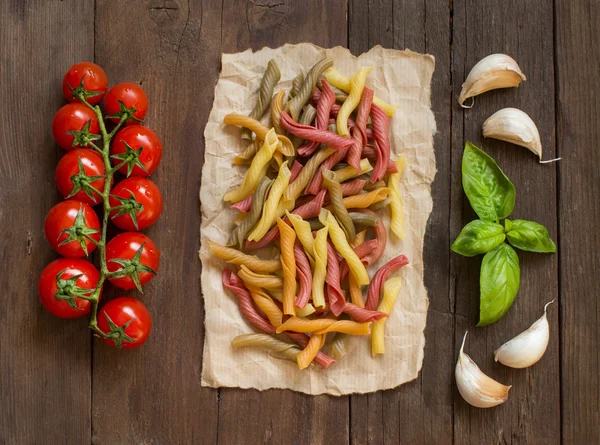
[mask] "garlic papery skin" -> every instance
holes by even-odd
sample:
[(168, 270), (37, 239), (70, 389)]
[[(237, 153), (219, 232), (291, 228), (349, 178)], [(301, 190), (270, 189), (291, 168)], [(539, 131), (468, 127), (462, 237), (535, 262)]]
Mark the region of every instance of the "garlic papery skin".
[(547, 320), (546, 311), (547, 307), (554, 302), (554, 300), (544, 305), (544, 314), (525, 331), (504, 344), (494, 352), (495, 361), (499, 362), (509, 367), (516, 368), (525, 368), (531, 366), (540, 360), (546, 351), (549, 341), (549, 324)]
[(492, 54), (479, 61), (471, 70), (462, 86), (462, 90), (458, 99), (459, 104), (465, 108), (471, 108), (463, 105), (466, 99), (476, 96), (490, 90), (502, 88), (516, 87), (527, 78), (521, 70), (516, 61), (509, 56), (504, 54)]
[(468, 332), (465, 332), (458, 359), (455, 370), (455, 376), (458, 389), (462, 397), (471, 405), (480, 408), (490, 408), (501, 404), (508, 399), (508, 393), (511, 387), (503, 385), (484, 374), (470, 357), (463, 352), (466, 338)]

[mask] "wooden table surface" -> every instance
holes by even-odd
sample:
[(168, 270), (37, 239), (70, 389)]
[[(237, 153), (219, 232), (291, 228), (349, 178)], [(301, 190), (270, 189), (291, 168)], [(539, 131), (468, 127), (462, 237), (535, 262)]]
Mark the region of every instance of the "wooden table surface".
[[(70, 0), (1, 0), (0, 5), (0, 225), (1, 291), (0, 328), (0, 444), (347, 444), (600, 444), (599, 345), (600, 336), (599, 237), (595, 226), (600, 219), (600, 105), (600, 4), (596, 1), (546, 0), (509, 1), (421, 0), (410, 1), (314, 0), (150, 0), (146, 1)], [(390, 391), (347, 397), (311, 396), (280, 390), (213, 389), (200, 387), (204, 316), (200, 285), (198, 192), (203, 158), (203, 130), (211, 108), (221, 53), (308, 41), (327, 47), (343, 45), (357, 55), (376, 45), (433, 54), (437, 58), (431, 97), (438, 130), (434, 140), (438, 172), (432, 188), (434, 206), (425, 237), (425, 280), (430, 296), (424, 366), (417, 380)], [(45, 241), (42, 228), (46, 212), (60, 199), (54, 185), (54, 168), (62, 153), (51, 138), (52, 115), (64, 104), (59, 83), (70, 64), (91, 59), (105, 68), (111, 82), (140, 81), (151, 99), (146, 123), (160, 134), (165, 146), (163, 163), (153, 177), (163, 192), (166, 204), (160, 221), (146, 232), (163, 251), (160, 273), (143, 296), (156, 322), (150, 341), (139, 350), (118, 352), (93, 339), (84, 320), (63, 321), (48, 314), (39, 303), (36, 289), (39, 272), (56, 256)], [(480, 259), (458, 257), (448, 247), (463, 225), (474, 217), (461, 190), (460, 161), (466, 139), (486, 148), (513, 181), (518, 192), (514, 216), (544, 223), (559, 248), (555, 255), (518, 253), (522, 264), (522, 285), (515, 304), (500, 322), (485, 328), (474, 328), (478, 318), (478, 279)], [(529, 79), (517, 89), (499, 90), (478, 97), (472, 110), (461, 109), (455, 101), (466, 75), (477, 60), (496, 51), (514, 56)], [(453, 371), (462, 335), (469, 328), (468, 352), (485, 372), (514, 387), (506, 404), (486, 411), (467, 406), (456, 390)], [(531, 152), (497, 141), (481, 139), (481, 124), (494, 111), (508, 106), (521, 108), (533, 117), (541, 132), (545, 158), (563, 157), (560, 163), (540, 166)], [(494, 363), (492, 350), (539, 318), (544, 303), (557, 297), (558, 303), (549, 309), (551, 341), (543, 361), (529, 369), (513, 370)]]

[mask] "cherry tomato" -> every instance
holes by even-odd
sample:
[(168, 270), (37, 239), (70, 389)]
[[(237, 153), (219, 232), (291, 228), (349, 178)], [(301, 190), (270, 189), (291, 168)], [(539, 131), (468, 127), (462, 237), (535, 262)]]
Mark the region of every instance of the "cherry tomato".
[(55, 140), (60, 147), (67, 151), (79, 148), (89, 147), (89, 142), (100, 139), (99, 125), (95, 113), (85, 105), (80, 103), (72, 103), (64, 106), (59, 109), (54, 118), (52, 126), (53, 135)]
[(44, 225), (45, 234), (48, 241), (53, 249), (63, 256), (72, 258), (83, 257), (90, 253), (96, 248), (96, 244), (91, 240), (100, 241), (100, 224), (97, 216), (92, 207), (83, 202), (75, 200), (65, 200), (52, 208), (46, 217)]
[(121, 130), (116, 134), (111, 147), (111, 156), (113, 165), (117, 165), (127, 160), (127, 164), (122, 166), (119, 171), (127, 176), (149, 176), (158, 166), (162, 157), (162, 143), (154, 131), (146, 127), (139, 125), (132, 125)]
[(118, 235), (106, 244), (106, 259), (109, 272), (115, 272), (119, 271), (122, 276), (114, 277), (109, 279), (113, 285), (119, 288), (127, 290), (136, 288), (141, 291), (141, 286), (151, 280), (156, 274), (160, 261), (160, 252), (150, 238), (140, 233), (134, 232), (126, 232)]
[(82, 93), (85, 97), (88, 103), (93, 105), (99, 103), (106, 93), (108, 86), (108, 79), (103, 69), (94, 63), (90, 62), (81, 62), (74, 65), (68, 70), (63, 79), (62, 88), (64, 97), (70, 102), (80, 102), (77, 93)]
[(107, 92), (104, 102), (106, 114), (116, 123), (119, 122), (123, 113), (128, 113), (128, 118), (125, 124), (128, 125), (134, 124), (143, 120), (146, 114), (148, 107), (148, 99), (144, 90), (138, 85), (134, 83), (125, 82), (116, 85)]
[(159, 217), (162, 211), (162, 197), (159, 189), (153, 182), (146, 178), (136, 177), (132, 177), (126, 179), (119, 183), (112, 189), (109, 201), (111, 208), (119, 208), (111, 212), (110, 216), (113, 222), (118, 228), (128, 231), (137, 231), (145, 229), (154, 223)]
[(78, 149), (69, 152), (62, 157), (57, 166), (56, 170), (55, 179), (58, 190), (64, 198), (72, 198), (86, 203), (93, 206), (101, 202), (102, 198), (93, 190), (103, 191), (105, 180), (105, 169), (103, 159), (94, 151), (86, 149)]
[(106, 303), (100, 310), (98, 314), (98, 328), (107, 334), (111, 335), (114, 338), (104, 338), (101, 340), (110, 346), (125, 349), (133, 349), (141, 346), (148, 338), (152, 329), (152, 319), (145, 305), (135, 298), (129, 297), (118, 297)]
[(82, 259), (74, 259), (60, 258), (50, 263), (42, 272), (38, 284), (38, 290), (40, 299), (45, 308), (54, 315), (63, 318), (75, 318), (83, 316), (89, 313), (91, 309), (91, 302), (77, 297), (78, 295), (89, 296), (96, 287), (100, 276), (99, 272), (89, 261)]

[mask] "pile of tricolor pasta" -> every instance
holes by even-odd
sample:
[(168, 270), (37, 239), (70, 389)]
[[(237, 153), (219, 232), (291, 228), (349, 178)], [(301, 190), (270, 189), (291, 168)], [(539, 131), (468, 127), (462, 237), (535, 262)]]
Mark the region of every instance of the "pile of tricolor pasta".
[[(273, 92), (282, 75), (274, 59), (269, 62), (258, 92), (255, 106), (249, 116), (230, 114), (225, 117), (224, 124), (242, 126), (241, 135), (249, 144), (234, 160), (234, 164), (248, 166), (242, 183), (223, 197), (239, 213), (228, 246), (210, 242), (212, 253), (231, 265), (222, 274), (223, 286), (237, 296), (241, 312), (261, 333), (240, 335), (231, 342), (234, 349), (250, 346), (266, 348), (271, 355), (297, 362), (299, 369), (307, 368), (313, 361), (326, 368), (346, 354), (348, 335), (370, 336), (373, 355), (384, 353), (384, 328), (400, 290), (400, 277), (387, 278), (409, 262), (403, 254), (395, 257), (369, 277), (367, 268), (380, 258), (386, 246), (386, 228), (377, 212), (391, 212), (391, 235), (404, 239), (404, 217), (399, 184), (406, 158), (390, 159), (389, 121), (396, 108), (376, 97), (373, 90), (365, 86), (371, 67), (362, 67), (348, 79), (333, 67), (333, 59), (325, 58), (294, 79), (291, 90)], [(275, 247), (278, 255), (260, 259), (254, 252), (265, 247)], [(269, 113), (270, 127), (260, 122)]]

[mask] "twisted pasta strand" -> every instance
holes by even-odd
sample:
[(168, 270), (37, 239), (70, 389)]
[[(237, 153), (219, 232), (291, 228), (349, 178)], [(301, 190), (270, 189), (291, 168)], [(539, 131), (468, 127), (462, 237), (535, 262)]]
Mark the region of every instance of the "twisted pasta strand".
[(327, 273), (328, 255), (328, 244), (327, 242), (328, 228), (325, 224), (324, 228), (317, 231), (314, 244), (313, 256), (315, 261), (314, 272), (312, 282), (312, 297), (314, 306), (322, 308), (326, 307), (324, 292), (324, 287)]
[(293, 120), (297, 121), (300, 114), (300, 111), (310, 98), (312, 93), (315, 88), (318, 79), (325, 70), (333, 66), (333, 59), (329, 58), (325, 58), (316, 63), (307, 74), (302, 84), (297, 93), (288, 103), (288, 108)]
[(408, 258), (404, 255), (400, 255), (392, 259), (378, 270), (374, 276), (372, 281), (368, 289), (365, 307), (370, 310), (374, 310), (378, 305), (383, 283), (387, 278), (388, 275), (392, 272), (399, 269), (408, 264)]
[(308, 367), (312, 362), (323, 345), (325, 340), (326, 335), (318, 335), (314, 334), (316, 335), (312, 335), (307, 345), (296, 357), (297, 362), (299, 369), (304, 369)]
[(209, 242), (209, 245), (214, 255), (219, 258), (231, 264), (239, 266), (243, 264), (251, 270), (264, 273), (273, 273), (281, 270), (281, 265), (279, 259), (273, 260), (263, 260), (255, 256), (245, 254), (234, 248), (226, 247), (215, 242)]
[(249, 212), (241, 223), (233, 230), (232, 235), (229, 241), (228, 245), (236, 245), (242, 248), (248, 231), (258, 222), (262, 212), (262, 206), (269, 191), (271, 186), (274, 181), (267, 178), (268, 177), (263, 177), (261, 180), (254, 193), (252, 203)]
[(352, 132), (353, 138), (356, 142), (350, 149), (347, 158), (347, 162), (354, 167), (356, 171), (360, 171), (360, 160), (363, 149), (367, 144), (367, 136), (366, 132), (367, 128), (367, 121), (369, 116), (374, 95), (374, 91), (366, 87), (363, 90), (361, 99), (358, 108), (356, 122)]
[(321, 143), (335, 149), (339, 149), (346, 148), (353, 144), (353, 140), (350, 138), (337, 135), (326, 130), (320, 130), (314, 127), (302, 124), (294, 121), (291, 116), (284, 111), (281, 115), (281, 125), (290, 133), (300, 138)]
[[(310, 299), (312, 286), (312, 278), (311, 267), (304, 249), (298, 240), (294, 245), (294, 255), (296, 266), (299, 285), (299, 290), (296, 298), (295, 305), (298, 308), (304, 308)], [(296, 313), (298, 313), (298, 309), (296, 309)], [(313, 251), (311, 250), (311, 255)]]
[(342, 313), (345, 302), (345, 296), (341, 288), (341, 278), (339, 264), (334, 246), (329, 242), (327, 242), (327, 267), (325, 280), (327, 284), (327, 294), (329, 306), (332, 313), (337, 317)]
[(250, 293), (252, 298), (254, 302), (262, 311), (267, 317), (272, 325), (276, 327), (281, 325), (282, 323), (283, 314), (276, 303), (272, 300), (270, 296), (260, 288), (253, 286), (248, 285), (247, 288)]
[(344, 205), (341, 185), (333, 179), (334, 177), (333, 173), (329, 170), (323, 170), (323, 184), (326, 189), (328, 189), (334, 215), (344, 232), (349, 243), (353, 241), (356, 235), (354, 224), (348, 213), (348, 211)]
[[(327, 368), (335, 362), (335, 360), (327, 355), (320, 351), (319, 351), (315, 357), (314, 361), (324, 368)], [(306, 347), (310, 338), (304, 334), (292, 332), (288, 332), (285, 334), (297, 343), (302, 347)]]
[[(272, 97), (275, 85), (279, 82), (281, 75), (280, 69), (274, 59), (273, 59), (268, 62), (266, 71), (262, 79), (258, 94), (257, 101), (249, 116), (255, 119), (260, 120), (267, 110)], [(250, 130), (242, 129), (241, 135), (242, 139), (246, 139), (250, 140), (252, 138)]]
[(281, 113), (283, 110), (283, 105), (285, 97), (285, 90), (281, 90), (271, 99), (271, 124), (275, 130), (276, 133), (280, 135), (284, 135), (285, 131), (280, 123)]
[(274, 289), (278, 289), (282, 288), (283, 284), (283, 280), (279, 277), (274, 275), (266, 274), (261, 274), (254, 272), (249, 269), (244, 265), (240, 265), (240, 269), (237, 274), (241, 280), (245, 283), (246, 286), (253, 286), (259, 288)]
[(258, 140), (253, 140), (255, 141), (250, 142), (246, 148), (238, 155), (234, 158), (233, 163), (235, 165), (249, 165), (258, 150), (260, 149), (261, 145)]
[(301, 350), (297, 346), (280, 340), (266, 334), (245, 334), (237, 336), (233, 339), (231, 344), (233, 349), (235, 350), (246, 347), (262, 347), (268, 350), (281, 355), (281, 357), (292, 361), (296, 361), (296, 357)]
[(303, 218), (296, 214), (290, 214), (288, 211), (286, 214), (294, 229), (296, 233), (298, 239), (301, 244), (306, 252), (307, 252), (308, 258), (311, 262), (311, 264), (314, 264), (314, 259), (313, 255), (314, 247), (314, 239), (310, 228), (310, 224), (302, 219)]
[(359, 166), (359, 170), (357, 170), (351, 166), (347, 166), (333, 172), (333, 179), (336, 181), (341, 183), (347, 180), (368, 172), (373, 168), (367, 159), (360, 159)]
[[(322, 83), (323, 92), (320, 96), (319, 100), (316, 101), (317, 105), (316, 128), (319, 130), (327, 130), (331, 108), (336, 101), (335, 94), (327, 82), (323, 78)], [(298, 153), (302, 156), (310, 156), (318, 149), (319, 143), (315, 141), (307, 141), (303, 146), (298, 148)]]
[[(395, 277), (386, 281), (384, 284), (383, 298), (379, 305), (378, 310), (389, 315), (392, 311), (400, 291), (402, 280), (400, 277)], [(384, 318), (374, 323), (372, 329), (372, 355), (382, 354), (385, 352), (384, 329), (386, 319)]]
[[(304, 108), (297, 125), (302, 125), (308, 128), (315, 128), (310, 125), (316, 117), (316, 110), (311, 104), (307, 104)], [(297, 149), (303, 142), (303, 138), (293, 135), (291, 139), (293, 145)]]
[(293, 80), (292, 82), (292, 86), (290, 92), (290, 96), (291, 98), (295, 97), (298, 93), (304, 81), (304, 74), (301, 70), (298, 74)]
[(403, 200), (400, 191), (400, 180), (404, 170), (406, 162), (406, 158), (404, 156), (400, 156), (396, 162), (398, 173), (390, 174), (388, 181), (388, 187), (390, 191), (390, 196), (391, 200), (390, 204), (391, 210), (391, 218), (390, 227), (393, 233), (401, 240), (405, 238), (405, 224), (403, 206)]
[(344, 102), (337, 115), (336, 122), (338, 133), (342, 136), (349, 136), (348, 125), (348, 119), (350, 115), (359, 104), (363, 89), (364, 89), (367, 77), (372, 68), (373, 67), (362, 67), (350, 78), (350, 88), (348, 97)]
[(343, 198), (343, 203), (346, 208), (351, 209), (365, 209), (375, 203), (382, 201), (388, 197), (389, 192), (389, 188), (380, 188), (368, 192), (346, 197)]
[(336, 151), (328, 147), (324, 147), (318, 151), (315, 155), (310, 158), (294, 182), (289, 185), (284, 194), (284, 200), (295, 200), (299, 197), (303, 190), (308, 184), (310, 180), (314, 175), (318, 167)]
[(338, 332), (353, 335), (369, 335), (371, 322), (367, 322), (359, 323), (354, 321), (346, 320), (338, 320), (323, 329), (319, 330), (313, 331), (314, 334), (320, 335), (326, 334), (330, 332)]
[(378, 154), (376, 162), (370, 178), (371, 183), (383, 179), (390, 157), (391, 146), (388, 135), (389, 123), (389, 118), (381, 108), (373, 104), (371, 108), (371, 112), (372, 128), (376, 146), (378, 150)]
[(280, 233), (281, 262), (283, 271), (283, 307), (285, 315), (294, 315), (295, 311), (294, 306), (297, 286), (296, 279), (296, 265), (294, 253), (294, 246), (296, 238), (296, 232), (280, 218), (277, 218), (277, 223)]

